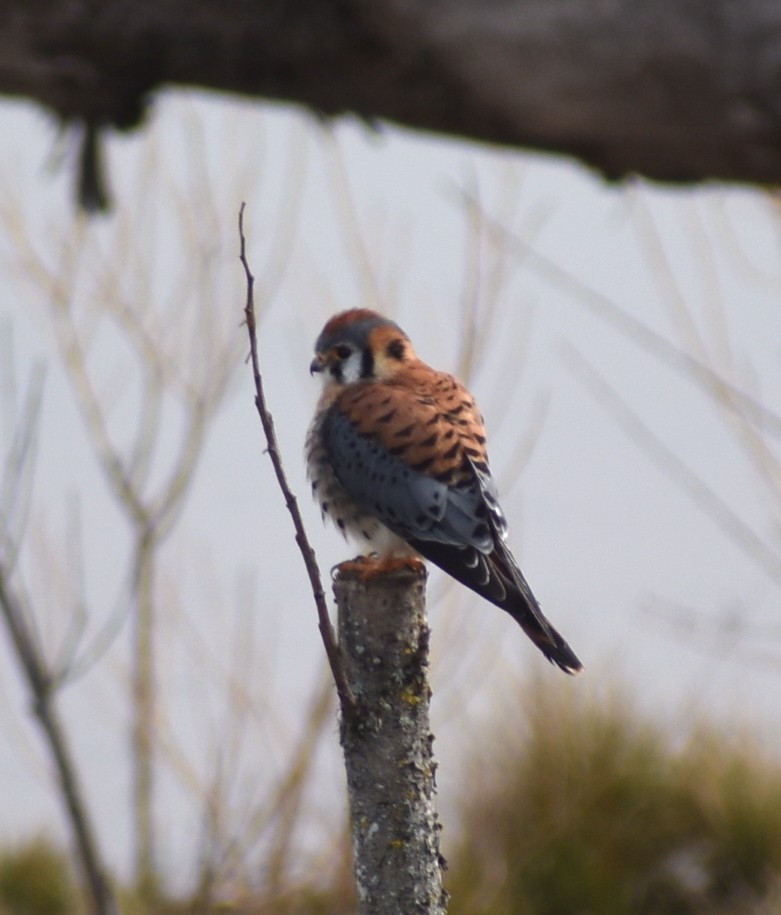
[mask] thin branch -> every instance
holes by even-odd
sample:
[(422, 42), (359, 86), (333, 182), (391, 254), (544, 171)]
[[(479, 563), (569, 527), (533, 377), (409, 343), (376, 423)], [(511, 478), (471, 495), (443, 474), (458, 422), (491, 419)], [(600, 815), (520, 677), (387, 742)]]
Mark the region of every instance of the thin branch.
[(306, 723), (286, 767), (286, 775), (278, 786), (263, 825), (272, 828), (271, 846), (267, 858), (268, 864), (269, 886), (272, 898), (281, 893), (283, 880), (289, 872), (287, 864), (294, 856), (291, 850), (294, 830), (301, 819), (300, 812), (305, 800), (305, 791), (314, 764), (317, 739), (322, 732), (326, 723), (331, 720), (329, 713), (331, 706), (331, 689), (324, 676), (321, 684), (313, 697)]
[(69, 822), (74, 835), (76, 851), (87, 885), (86, 891), (92, 915), (115, 915), (118, 911), (99, 853), (94, 832), (76, 773), (74, 760), (53, 701), (53, 682), (42, 657), (37, 650), (24, 621), (24, 610), (16, 594), (12, 591), (4, 568), (0, 564), (0, 607), (13, 647), (23, 671), (32, 700), (32, 708), (41, 728), (59, 780), (61, 799), (66, 809)]
[[(105, 874), (95, 835), (77, 775), (75, 762), (55, 704), (55, 694), (59, 675), (48, 663), (36, 633), (34, 618), (22, 596), (20, 588), (12, 585), (12, 566), (17, 554), (11, 531), (6, 527), (6, 521), (0, 513), (0, 618), (6, 630), (29, 694), (32, 712), (39, 724), (59, 782), (60, 796), (74, 837), (75, 853), (86, 883), (85, 894), (91, 915), (115, 915), (118, 910)], [(2, 489), (5, 494), (23, 489), (23, 481), (32, 471), (28, 468), (33, 461), (42, 387), (42, 376), (40, 372), (34, 377), (27, 400), (27, 406), (7, 460)]]
[(161, 373), (155, 369), (153, 362), (146, 361), (148, 370), (143, 380), (144, 390), (142, 396), (134, 445), (127, 461), (128, 475), (137, 491), (143, 491), (153, 466), (162, 427), (162, 403), (165, 391), (165, 385)]
[(82, 550), (83, 546), (83, 534), (81, 523), (79, 500), (75, 498), (70, 503), (67, 522), (68, 532), (65, 548), (67, 565), (74, 585), (74, 601), (64, 634), (51, 665), (56, 687), (64, 683), (72, 674), (72, 666), (82, 643), (88, 622), (84, 558)]
[(619, 426), (670, 479), (692, 498), (701, 510), (752, 560), (763, 568), (776, 583), (781, 583), (781, 556), (764, 542), (716, 492), (660, 441), (653, 431), (642, 421), (624, 400), (575, 348), (565, 344), (564, 349), (567, 354), (567, 366), (579, 376), (598, 402), (614, 417)]
[(86, 364), (86, 355), (77, 336), (76, 330), (68, 315), (67, 321), (55, 322), (61, 349), (69, 377), (77, 393), (78, 401), (98, 459), (110, 485), (118, 500), (128, 513), (134, 524), (140, 527), (147, 525), (149, 512), (129, 475), (128, 469), (111, 440), (108, 430), (106, 416), (90, 379)]
[[(13, 571), (29, 514), (35, 462), (36, 440), (42, 400), (45, 375), (45, 368), (40, 364), (33, 369), (30, 385), (21, 412), (17, 414), (15, 383), (12, 379), (12, 363), (9, 358), (9, 375), (0, 386), (8, 413), (9, 437), (12, 441), (4, 460), (4, 471), (0, 491), (0, 557), (9, 574)], [(18, 422), (18, 429), (13, 429)]]
[(335, 633), (329, 615), (319, 569), (314, 551), (309, 542), (295, 497), (289, 486), (277, 442), (273, 420), (266, 403), (259, 363), (254, 298), (254, 279), (246, 255), (246, 241), (244, 231), (244, 213), (246, 204), (242, 203), (239, 212), (238, 222), (240, 241), (240, 260), (246, 276), (247, 290), (245, 317), (250, 343), (250, 354), (256, 394), (255, 403), (265, 435), (268, 453), (288, 510), (293, 521), (295, 536), (310, 582), (318, 616), (319, 628), (338, 694), (343, 715), (352, 715), (356, 709), (356, 702), (347, 679)]
[(750, 626), (743, 605), (725, 609), (714, 620), (712, 612), (657, 596), (651, 596), (640, 606), (640, 610), (657, 625), (660, 621), (670, 632), (684, 640), (687, 647), (710, 657), (714, 656), (757, 668), (761, 666), (776, 674), (779, 670), (779, 646), (781, 642), (781, 632), (778, 625)]
[[(533, 248), (530, 244), (489, 214), (483, 214), (484, 224), (491, 234), (529, 265), (543, 278), (558, 288), (565, 290), (590, 311), (640, 347), (653, 355), (686, 379), (694, 381), (709, 394), (714, 390), (726, 393), (725, 401), (734, 410), (742, 412), (769, 434), (781, 438), (781, 415), (729, 381), (716, 371), (689, 353), (679, 348), (619, 306), (608, 297), (582, 281), (551, 259)], [(454, 193), (462, 204), (474, 206), (481, 204), (466, 190), (455, 186)]]

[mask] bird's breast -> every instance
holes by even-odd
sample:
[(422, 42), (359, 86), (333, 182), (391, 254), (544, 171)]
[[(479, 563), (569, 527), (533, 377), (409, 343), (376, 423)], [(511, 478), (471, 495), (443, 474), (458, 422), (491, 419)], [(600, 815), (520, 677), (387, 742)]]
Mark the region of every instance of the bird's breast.
[(312, 495), (319, 506), (324, 519), (328, 518), (345, 536), (351, 538), (365, 553), (376, 553), (380, 557), (416, 555), (415, 551), (403, 540), (390, 530), (361, 504), (352, 498), (339, 481), (330, 459), (324, 438), (325, 410), (317, 414), (311, 425), (306, 439), (305, 454)]

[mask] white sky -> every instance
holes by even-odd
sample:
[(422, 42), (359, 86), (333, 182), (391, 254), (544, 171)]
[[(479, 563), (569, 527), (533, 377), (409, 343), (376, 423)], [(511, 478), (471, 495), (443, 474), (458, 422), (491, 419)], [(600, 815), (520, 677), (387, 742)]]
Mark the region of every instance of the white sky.
[[(574, 162), (498, 151), (388, 129), (378, 136), (351, 122), (327, 132), (299, 112), (182, 93), (161, 98), (145, 131), (109, 143), (109, 171), (117, 212), (86, 227), (73, 214), (69, 165), (52, 170), (57, 131), (43, 114), (23, 103), (0, 104), (0, 196), (6, 226), (0, 236), (0, 322), (12, 328), (16, 382), (23, 391), (36, 360), (47, 363), (41, 435), (23, 568), (49, 646), (66, 630), (73, 583), (68, 517), (79, 503), (91, 634), (120, 606), (130, 566), (128, 530), (94, 461), (52, 338), (48, 296), (23, 264), (21, 249), (30, 244), (56, 279), (68, 276), (69, 249), (80, 251), (70, 305), (86, 314), (118, 287), (134, 307), (148, 307), (185, 377), (195, 377), (218, 339), (236, 339), (231, 391), (213, 424), (183, 515), (160, 555), (160, 675), (168, 734), (184, 756), (167, 755), (158, 791), (162, 857), (174, 882), (186, 881), (201, 820), (188, 773), (206, 780), (223, 753), (225, 709), (218, 670), (232, 670), (230, 649), (253, 632), (251, 669), (242, 678), (256, 699), (232, 799), (239, 811), (280, 774), (322, 671), (322, 649), (302, 567), (254, 413), (241, 310), (244, 298), (236, 225), (239, 202), (246, 199), (249, 254), (261, 295), (285, 253), (286, 268), (261, 317), (262, 367), (285, 461), (324, 571), (351, 553), (332, 530), (323, 530), (305, 484), (301, 448), (319, 385), (307, 373), (313, 340), (331, 312), (361, 304), (387, 310), (403, 324), (423, 359), (454, 371), (462, 351), (464, 303), (475, 302), (484, 341), (469, 381), (486, 415), (493, 466), (511, 525), (510, 541), (545, 610), (586, 664), (586, 673), (565, 688), (598, 692), (618, 681), (648, 713), (678, 728), (703, 715), (761, 724), (767, 744), (777, 749), (781, 480), (770, 456), (758, 472), (762, 443), (778, 456), (779, 440), (764, 432), (747, 449), (745, 431), (688, 379), (668, 368), (586, 308), (583, 297), (482, 227), (473, 232), (457, 189), (478, 195), (485, 211), (560, 269), (777, 410), (781, 401), (780, 221), (778, 204), (748, 189), (669, 190), (638, 183), (612, 188)], [(432, 573), (433, 688), (443, 819), (460, 786), (465, 749), (489, 726), (485, 717), (509, 707), (519, 675), (559, 681), (509, 618)], [(61, 696), (94, 814), (114, 865), (127, 867), (129, 846), (125, 692), (129, 628), (125, 624), (107, 657)], [(0, 791), (0, 837), (63, 831), (41, 750), (3, 633), (0, 639)], [(713, 523), (595, 399), (571, 353), (575, 348), (663, 444), (740, 517), (777, 557), (775, 578)], [(138, 414), (138, 377), (116, 330), (102, 322), (89, 355), (100, 394), (111, 402), (110, 431), (118, 443), (131, 442)], [(335, 725), (327, 728), (315, 777), (326, 813), (341, 796)], [(161, 481), (177, 439), (179, 415), (172, 403), (151, 480)], [(679, 606), (699, 612), (722, 630), (675, 628), (661, 617)], [(286, 235), (286, 216), (298, 206), (296, 232)]]

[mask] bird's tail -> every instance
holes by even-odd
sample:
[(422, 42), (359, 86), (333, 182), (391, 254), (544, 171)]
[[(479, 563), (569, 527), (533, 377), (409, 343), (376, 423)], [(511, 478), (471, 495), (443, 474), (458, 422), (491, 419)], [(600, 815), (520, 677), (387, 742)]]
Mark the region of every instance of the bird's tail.
[(502, 606), (520, 625), (526, 634), (541, 651), (549, 661), (555, 664), (565, 672), (572, 675), (579, 673), (584, 667), (567, 642), (546, 618), (535, 601), (533, 604), (517, 595), (511, 595), (506, 603)]
[(510, 553), (502, 544), (496, 548), (490, 560), (505, 586), (506, 594), (503, 601), (494, 601), (518, 622), (526, 634), (551, 663), (555, 664), (571, 676), (582, 671), (583, 665), (568, 644), (545, 616), (520, 569)]
[(546, 618), (516, 562), (502, 541), (498, 541), (489, 556), (473, 548), (458, 547), (447, 543), (405, 538), (419, 553), (484, 598), (509, 613), (520, 625), (526, 634), (548, 659), (569, 674), (578, 674), (583, 665), (566, 642)]

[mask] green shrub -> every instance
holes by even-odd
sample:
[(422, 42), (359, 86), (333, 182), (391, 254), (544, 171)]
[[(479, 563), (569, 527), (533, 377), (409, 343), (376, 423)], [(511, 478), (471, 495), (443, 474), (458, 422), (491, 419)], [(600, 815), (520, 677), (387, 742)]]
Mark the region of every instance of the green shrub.
[(0, 912), (4, 915), (73, 915), (80, 910), (77, 901), (77, 895), (68, 860), (66, 856), (45, 839), (37, 838), (15, 849), (0, 853)]
[(676, 915), (776, 912), (781, 873), (781, 769), (747, 748), (731, 745), (713, 729), (701, 729), (680, 749), (673, 749), (671, 736), (636, 713), (625, 699), (583, 700), (570, 683), (567, 691), (546, 685), (526, 692), (527, 716), (519, 715), (514, 740), (506, 719), (482, 759), (475, 761), (475, 782), (465, 794), (462, 813), (463, 839), (450, 854), (451, 915)]

